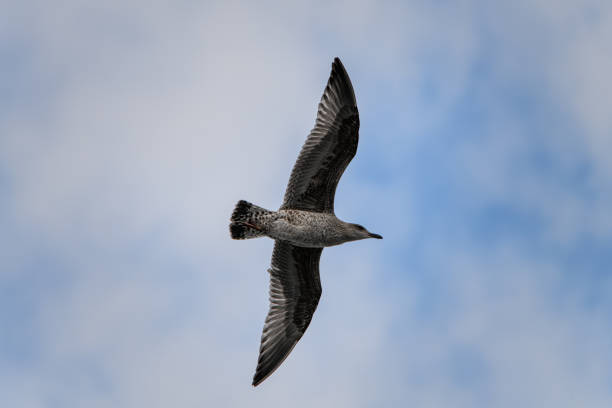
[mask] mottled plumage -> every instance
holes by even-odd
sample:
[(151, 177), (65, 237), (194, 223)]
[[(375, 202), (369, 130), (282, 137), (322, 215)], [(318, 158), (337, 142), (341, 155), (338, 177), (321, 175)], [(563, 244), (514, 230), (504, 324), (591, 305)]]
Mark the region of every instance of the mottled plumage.
[(318, 212), (334, 213), (334, 201), (335, 191), (339, 180), (349, 163), (356, 154), (358, 142), (359, 118), (354, 91), (347, 73), (339, 59), (335, 58), (329, 80), (319, 104), (316, 122), (301, 151), (292, 171), (281, 209), (295, 209)]
[(238, 202), (231, 217), (230, 232), (233, 239), (245, 239), (266, 236), (276, 239), (270, 270), (270, 309), (264, 325), (258, 362), (253, 382), (255, 386), (262, 382), (284, 361), (309, 325), (321, 294), (319, 271), (319, 260), (323, 247), (333, 246), (350, 241), (368, 238), (383, 238), (379, 235), (370, 233), (364, 227), (339, 220), (334, 213), (334, 196), (339, 179), (356, 153), (358, 141), (359, 119), (355, 96), (351, 82), (340, 60), (335, 58), (330, 76), (319, 105), (316, 122), (303, 147), (293, 168), (282, 205), (278, 211), (270, 211), (242, 200)]

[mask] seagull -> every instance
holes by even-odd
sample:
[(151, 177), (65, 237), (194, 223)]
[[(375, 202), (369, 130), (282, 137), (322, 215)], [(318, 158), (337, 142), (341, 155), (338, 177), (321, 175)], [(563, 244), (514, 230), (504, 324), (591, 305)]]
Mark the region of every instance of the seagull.
[(283, 203), (278, 211), (270, 211), (243, 200), (237, 203), (231, 216), (229, 229), (232, 239), (247, 239), (267, 236), (275, 240), (270, 269), (269, 310), (266, 318), (261, 339), (258, 361), (252, 385), (257, 386), (274, 372), (288, 356), (307, 329), (317, 306), (322, 292), (319, 273), (319, 261), (323, 248), (361, 239), (371, 238), (382, 239), (380, 235), (371, 233), (360, 225), (342, 221), (334, 215), (334, 198), (337, 185), (344, 171), (356, 153), (358, 143), (359, 117), (353, 88), (348, 75), (339, 58), (334, 58), (330, 76), (319, 104), (315, 126), (309, 134), (293, 168), (285, 194)]

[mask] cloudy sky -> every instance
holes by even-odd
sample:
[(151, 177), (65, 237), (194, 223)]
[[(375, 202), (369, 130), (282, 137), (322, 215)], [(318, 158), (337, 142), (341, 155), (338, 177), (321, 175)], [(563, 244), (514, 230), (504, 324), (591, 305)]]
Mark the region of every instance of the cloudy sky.
[[(0, 29), (0, 394), (6, 407), (223, 407), (227, 406), (596, 407), (612, 407), (612, 46), (612, 4), (608, 1), (513, 1), (317, 2), (290, 6), (276, 2), (120, 1), (63, 1), (3, 2)], [(340, 56), (353, 81), (361, 116), (360, 149), (337, 188), (336, 211), (339, 218), (359, 223), (386, 237), (325, 249), (321, 262), (323, 296), (308, 332), (279, 370), (258, 388), (251, 386), (267, 304), (271, 240), (231, 241), (227, 225), (234, 203), (241, 198), (272, 209), (279, 207), (291, 168), (313, 120), (334, 56)]]

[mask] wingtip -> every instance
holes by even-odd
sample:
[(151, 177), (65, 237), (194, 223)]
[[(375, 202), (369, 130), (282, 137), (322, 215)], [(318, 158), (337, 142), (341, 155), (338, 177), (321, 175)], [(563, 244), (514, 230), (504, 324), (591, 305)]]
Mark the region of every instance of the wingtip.
[(339, 91), (342, 95), (341, 98), (346, 98), (343, 102), (347, 104), (356, 106), (356, 100), (354, 90), (350, 79), (347, 71), (339, 57), (335, 57), (332, 63), (330, 78), (328, 85), (333, 82), (339, 87)]
[(332, 68), (337, 66), (340, 67), (344, 68), (343, 64), (340, 59), (339, 57), (335, 57), (332, 63)]
[(250, 384), (254, 387), (256, 387), (264, 380), (257, 369), (252, 380), (252, 384)]
[(252, 385), (253, 387), (257, 387), (259, 385), (265, 380), (275, 371), (278, 366), (264, 374), (261, 370), (256, 370), (254, 377), (253, 375)]
[(260, 369), (259, 362), (258, 360), (258, 366), (253, 376), (252, 385), (254, 387), (256, 387), (269, 377), (275, 370), (277, 367), (275, 369), (271, 370), (270, 370), (266, 373)]
[(259, 385), (266, 379), (271, 375), (274, 370), (273, 370), (266, 375), (262, 375), (260, 372), (256, 372), (256, 373), (253, 378), (252, 385), (253, 387), (257, 387)]

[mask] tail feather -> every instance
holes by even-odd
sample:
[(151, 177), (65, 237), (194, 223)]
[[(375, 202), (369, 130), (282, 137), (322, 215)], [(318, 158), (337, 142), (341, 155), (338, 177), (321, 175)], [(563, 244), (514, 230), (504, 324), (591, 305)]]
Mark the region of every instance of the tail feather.
[(243, 200), (240, 200), (236, 205), (230, 220), (230, 232), (232, 239), (246, 239), (259, 237), (265, 235), (262, 229), (261, 222), (262, 217), (270, 213), (270, 211)]

